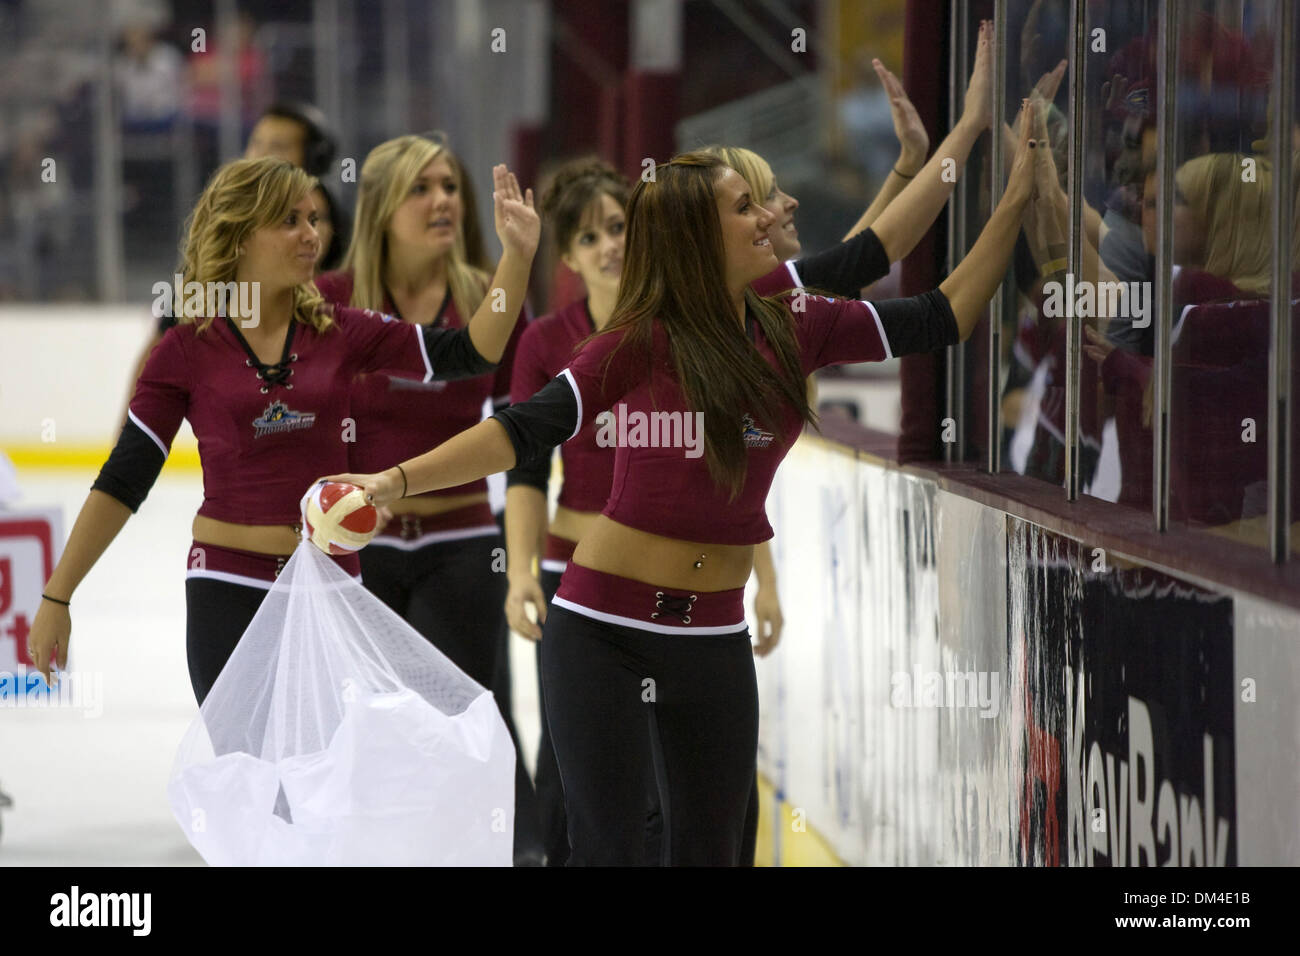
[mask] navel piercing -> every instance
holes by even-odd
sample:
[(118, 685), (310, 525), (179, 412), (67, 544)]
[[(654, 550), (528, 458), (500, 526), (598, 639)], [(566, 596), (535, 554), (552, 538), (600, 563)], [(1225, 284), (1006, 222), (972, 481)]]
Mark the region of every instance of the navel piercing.
[(708, 555), (701, 553), (699, 558), (694, 564), (694, 568), (698, 569), (702, 568), (704, 560)]

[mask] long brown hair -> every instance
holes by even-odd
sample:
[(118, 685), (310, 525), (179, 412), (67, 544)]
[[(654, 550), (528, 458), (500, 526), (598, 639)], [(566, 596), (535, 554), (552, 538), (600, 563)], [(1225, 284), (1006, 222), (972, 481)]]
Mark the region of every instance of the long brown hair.
[(762, 298), (747, 287), (744, 298), (778, 359), (774, 370), (739, 326), (725, 280), (725, 251), (713, 184), (727, 167), (717, 156), (690, 151), (656, 167), (654, 180), (638, 182), (628, 202), (624, 268), (617, 303), (607, 327), (599, 334), (626, 329), (619, 347), (642, 349), (649, 363), (654, 319), (660, 321), (667, 334), (672, 363), (689, 409), (704, 414), (706, 462), (712, 479), (736, 498), (745, 481), (747, 459), (740, 417), (747, 412), (768, 429), (779, 433), (783, 411), (792, 407), (804, 423), (815, 423), (815, 416), (808, 403), (792, 317), (778, 298)]

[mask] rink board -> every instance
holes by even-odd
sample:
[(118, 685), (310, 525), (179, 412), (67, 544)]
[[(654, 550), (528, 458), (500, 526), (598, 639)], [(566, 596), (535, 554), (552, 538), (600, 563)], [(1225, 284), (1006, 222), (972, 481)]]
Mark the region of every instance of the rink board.
[(773, 788), (774, 807), (764, 814), (760, 862), (789, 863), (814, 841), (847, 864), (964, 865), (1248, 865), (1300, 863), (1300, 715), (1293, 689), (1300, 684), (1300, 615), (1288, 608), (1177, 577), (1047, 530), (832, 443), (804, 437), (780, 469), (768, 504), (787, 628), (777, 652), (757, 665), (761, 699), (760, 770)]

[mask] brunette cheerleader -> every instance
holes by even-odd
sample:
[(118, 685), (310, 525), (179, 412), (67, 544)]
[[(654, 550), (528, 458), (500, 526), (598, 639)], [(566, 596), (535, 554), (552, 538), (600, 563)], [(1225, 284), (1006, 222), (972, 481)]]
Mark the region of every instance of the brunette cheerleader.
[[(512, 315), (481, 308), (467, 329), (415, 328), (369, 311), (327, 306), (311, 282), (319, 244), (311, 192), (315, 179), (282, 159), (233, 161), (213, 175), (191, 216), (181, 269), (185, 280), (209, 289), (229, 283), (258, 283), (260, 309), (251, 317), (188, 309), (153, 350), (138, 381), (121, 436), (81, 510), (29, 635), (29, 653), (48, 682), (53, 657), (65, 668), (71, 631), (69, 607), (74, 591), (148, 493), (163, 464), (182, 419), (188, 419), (198, 439), (205, 499), (196, 518), (186, 577), (188, 666), (195, 695), (201, 704), (299, 538), (299, 501), (325, 462), (347, 463), (348, 388), (356, 374), (382, 369), (423, 381), (485, 374), (500, 359), (513, 326)], [(510, 251), (492, 281), (515, 309), (522, 300), (537, 230), (536, 212), (508, 188), (508, 172), (498, 167), (497, 231)], [(334, 559), (355, 576), (360, 564), (355, 555)]]
[[(543, 203), (543, 217), (551, 222), (562, 262), (582, 278), (588, 296), (529, 325), (514, 360), (511, 394), (515, 401), (525, 401), (561, 371), (572, 358), (579, 343), (606, 325), (616, 303), (623, 262), (624, 210), (630, 190), (625, 179), (600, 159), (574, 160), (558, 170)], [(598, 445), (594, 423), (561, 447), (563, 481), (553, 522), (547, 522), (548, 457), (509, 472), (506, 519), (509, 577), (506, 611), (512, 628), (527, 638), (538, 640), (562, 572), (578, 541), (598, 516), (609, 494), (614, 468), (614, 450)], [(818, 288), (850, 297), (889, 270), (882, 246), (868, 228), (819, 257), (787, 263), (754, 284), (779, 289), (790, 288), (802, 272)], [(561, 788), (547, 725), (543, 688), (541, 695), (541, 732), (535, 774), (539, 817), (549, 865), (562, 865), (568, 853)], [(758, 630), (755, 653), (763, 657), (778, 644), (783, 621), (769, 545), (763, 541), (755, 549), (756, 590), (754, 609)], [(752, 859), (752, 837), (757, 825), (757, 789), (753, 794), (748, 858)], [(538, 624), (529, 619), (525, 606), (533, 605)], [(747, 150), (728, 150), (738, 155), (755, 156)], [(651, 841), (659, 826), (651, 819)], [(537, 560), (539, 577), (531, 571)]]
[(1002, 200), (969, 255), (939, 288), (913, 298), (874, 303), (805, 296), (796, 310), (747, 288), (777, 265), (768, 233), (776, 220), (752, 199), (743, 178), (713, 156), (689, 153), (657, 167), (655, 181), (638, 183), (628, 204), (627, 260), (610, 323), (540, 392), (421, 456), (378, 474), (337, 476), (362, 485), (378, 505), (399, 499), (405, 474), (411, 492), (450, 486), (545, 455), (616, 404), (626, 412), (702, 413), (707, 438), (702, 458), (672, 448), (619, 445), (609, 501), (570, 559), (545, 625), (541, 657), (550, 728), (564, 787), (573, 864), (638, 864), (644, 860), (646, 792), (657, 791), (663, 819), (663, 863), (737, 864), (756, 748), (757, 698), (751, 649), (741, 601), (756, 544), (772, 535), (762, 507), (777, 465), (812, 416), (803, 378), (818, 367), (945, 347), (970, 335), (1006, 269), (1033, 184), (1033, 151), (1025, 132)]

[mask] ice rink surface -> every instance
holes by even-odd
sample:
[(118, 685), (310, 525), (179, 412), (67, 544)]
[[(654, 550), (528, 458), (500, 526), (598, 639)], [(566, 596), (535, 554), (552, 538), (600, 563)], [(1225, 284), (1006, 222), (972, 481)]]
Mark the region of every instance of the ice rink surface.
[[(68, 669), (103, 690), (97, 707), (0, 708), (0, 788), (14, 800), (13, 808), (0, 812), (0, 866), (118, 865), (204, 865), (172, 815), (165, 791), (178, 743), (198, 712), (186, 667), (184, 579), (192, 519), (203, 497), (199, 473), (166, 470), (146, 501), (74, 594)], [(19, 469), (18, 478), (25, 495), (16, 508), (62, 507), (66, 537), (94, 478), (94, 471)], [(531, 767), (540, 730), (533, 644), (513, 635), (511, 641), (516, 723)]]

